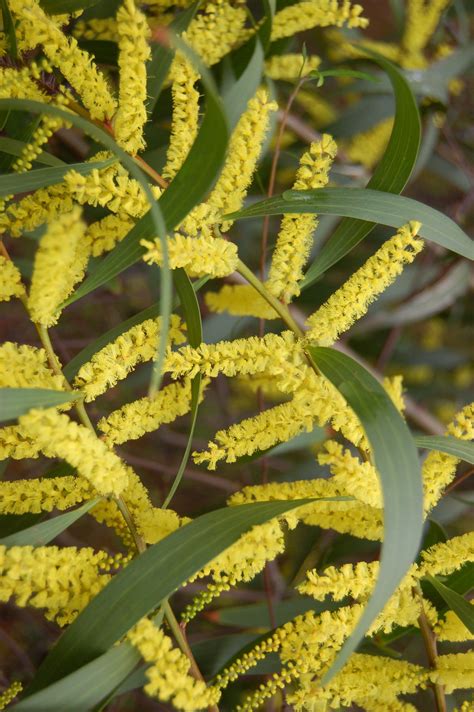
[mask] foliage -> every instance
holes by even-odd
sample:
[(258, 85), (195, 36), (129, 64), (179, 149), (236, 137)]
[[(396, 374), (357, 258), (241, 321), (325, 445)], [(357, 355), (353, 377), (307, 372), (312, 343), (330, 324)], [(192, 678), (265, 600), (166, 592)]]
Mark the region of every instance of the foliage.
[[(473, 249), (467, 233), (472, 176), (465, 156), (464, 73), (470, 62), (464, 3), (439, 0), (382, 3), (386, 34), (374, 40), (364, 8), (347, 0), (180, 2), (165, 0), (3, 0), (0, 45), (0, 297), (8, 331), (0, 349), (0, 462), (0, 600), (7, 625), (2, 643), (13, 651), (6, 666), (0, 709), (12, 705), (20, 711), (128, 709), (226, 710), (291, 709), (306, 711), (353, 708), (368, 710), (471, 709), (474, 661), (465, 644), (472, 639), (473, 538), (463, 517), (470, 493), (451, 494), (458, 485), (466, 488), (474, 455), (473, 371), (468, 359), (469, 328), (466, 303)], [(457, 196), (455, 211), (443, 192)]]

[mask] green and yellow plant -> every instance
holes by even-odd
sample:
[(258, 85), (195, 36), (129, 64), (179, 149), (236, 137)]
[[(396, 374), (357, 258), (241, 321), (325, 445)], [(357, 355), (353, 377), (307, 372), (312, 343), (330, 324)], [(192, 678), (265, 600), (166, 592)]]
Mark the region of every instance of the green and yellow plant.
[[(472, 605), (466, 597), (474, 584), (474, 538), (463, 521), (445, 534), (431, 514), (456, 482), (458, 464), (474, 462), (474, 404), (459, 396), (446, 426), (407, 396), (400, 373), (373, 369), (348, 347), (345, 335), (389, 327), (388, 350), (397, 327), (441, 312), (466, 291), (473, 243), (447, 215), (399, 193), (429, 158), (449, 97), (460, 93), (467, 49), (446, 44), (442, 17), (448, 2), (408, 0), (400, 39), (389, 43), (364, 38), (368, 21), (361, 6), (345, 0), (308, 0), (255, 5), (233, 0), (194, 3), (163, 0), (2, 0), (3, 29), (0, 35), (0, 275), (8, 332), (0, 348), (0, 456), (6, 474), (0, 483), (0, 600), (12, 609), (35, 608), (51, 623), (49, 642), (25, 669), (8, 665), (10, 684), (0, 697), (0, 710), (12, 704), (20, 711), (118, 709), (116, 697), (127, 694), (132, 709), (141, 709), (145, 695), (176, 710), (346, 709), (377, 711), (473, 709), (474, 657), (467, 647), (474, 630)], [(356, 105), (366, 114), (369, 89), (386, 100), (394, 93), (395, 115), (348, 133)], [(184, 415), (188, 423), (177, 462), (159, 436)], [(388, 314), (369, 308), (402, 275), (408, 287)], [(174, 475), (170, 487), (158, 487), (145, 474), (151, 468)], [(372, 239), (368, 254), (353, 250), (379, 224), (391, 229)], [(231, 610), (224, 602), (245, 592), (259, 603)], [(421, 104), (430, 145), (419, 156)], [(446, 303), (446, 277), (454, 269), (457, 292)], [(438, 305), (425, 306), (440, 279), (445, 292)], [(455, 383), (473, 385), (462, 357)], [(288, 452), (306, 452), (306, 471)], [(215, 498), (215, 486), (229, 491), (226, 503)], [(204, 609), (222, 594), (223, 606), (210, 612)], [(233, 627), (225, 637), (215, 634), (227, 620)], [(95, 340), (88, 328), (98, 320), (101, 334)], [(272, 467), (280, 451), (287, 467)], [(74, 357), (63, 340), (77, 343)], [(137, 314), (135, 289), (144, 308)]]

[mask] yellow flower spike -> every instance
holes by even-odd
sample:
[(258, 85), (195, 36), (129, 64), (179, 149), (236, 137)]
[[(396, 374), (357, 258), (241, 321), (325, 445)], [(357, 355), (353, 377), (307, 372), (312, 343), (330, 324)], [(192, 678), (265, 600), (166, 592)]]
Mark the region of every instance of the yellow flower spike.
[(45, 350), (24, 344), (17, 344), (13, 342), (4, 342), (0, 347), (0, 387), (27, 388), (43, 388), (57, 390), (65, 390), (66, 383), (63, 376), (54, 374), (50, 368)]
[(317, 69), (321, 62), (321, 58), (314, 55), (308, 57), (304, 59), (301, 53), (288, 53), (290, 54), (274, 55), (265, 61), (265, 75), (274, 80), (281, 80), (293, 82), (301, 76), (305, 76), (311, 71)]
[(443, 686), (447, 694), (451, 694), (454, 690), (461, 689), (469, 689), (474, 687), (474, 652), (468, 652), (464, 653), (450, 654), (436, 656), (436, 669), (431, 673), (430, 678), (435, 683)]
[(86, 230), (85, 237), (90, 243), (92, 256), (96, 257), (113, 249), (117, 243), (125, 237), (135, 224), (134, 220), (125, 214), (118, 215), (110, 214), (88, 226)]
[(27, 480), (17, 480), (10, 482), (0, 481), (0, 513), (11, 514), (38, 513), (45, 511), (49, 512), (55, 509), (64, 510), (86, 500), (94, 497), (94, 491), (87, 479), (71, 476), (62, 476), (64, 477), (38, 478)]
[(214, 687), (221, 690), (226, 688), (229, 684), (237, 679), (240, 675), (244, 675), (249, 670), (254, 667), (270, 653), (278, 651), (281, 645), (280, 631), (277, 631), (273, 636), (266, 638), (260, 642), (249, 651), (240, 657), (216, 676), (214, 682)]
[[(213, 209), (223, 214), (239, 210), (242, 204), (252, 179), (269, 123), (269, 113), (277, 109), (277, 104), (269, 99), (267, 91), (261, 87), (247, 105), (247, 109), (242, 115), (230, 139), (227, 156), (220, 176), (207, 202)], [(222, 225), (222, 229), (225, 233), (233, 223), (227, 222)]]
[[(294, 528), (299, 522), (327, 529), (333, 529), (341, 533), (348, 533), (360, 538), (378, 541), (383, 537), (382, 511), (368, 506), (355, 500), (326, 501), (320, 500), (288, 513), (283, 517), (290, 528)], [(348, 493), (329, 480), (319, 479), (297, 481), (289, 483), (270, 483), (265, 485), (249, 486), (244, 488), (239, 492), (231, 496), (227, 503), (231, 506), (257, 501), (278, 500), (290, 500), (308, 498), (316, 499), (330, 497), (348, 496)]]
[[(423, 464), (422, 471), (424, 494), (424, 506), (425, 514), (434, 507), (441, 497), (445, 489), (454, 478), (459, 459), (444, 452), (430, 451)], [(474, 440), (474, 403), (471, 403), (461, 410), (447, 427), (447, 434), (462, 440)]]
[(0, 460), (4, 460), (10, 458), (18, 460), (30, 458), (34, 459), (38, 457), (40, 453), (40, 447), (17, 425), (11, 425), (0, 428)]
[(207, 589), (194, 598), (191, 604), (187, 606), (182, 617), (183, 621), (188, 622), (214, 598), (218, 596), (222, 591), (227, 590), (234, 586), (239, 582), (246, 582), (250, 581), (263, 570), (267, 562), (274, 560), (278, 555), (284, 551), (285, 545), (284, 537), (281, 525), (276, 518), (262, 525), (255, 526), (235, 543), (214, 559), (193, 577), (191, 581), (209, 576), (213, 583), (209, 585)]
[(145, 148), (143, 129), (147, 119), (147, 113), (145, 104), (147, 96), (147, 83), (146, 62), (151, 58), (151, 51), (148, 42), (150, 31), (146, 17), (136, 6), (134, 0), (124, 0), (116, 15), (118, 40), (119, 92), (118, 109), (113, 122), (116, 142), (125, 150), (133, 155)]
[(139, 652), (145, 661), (150, 664), (145, 673), (148, 681), (144, 688), (147, 694), (164, 702), (171, 701), (176, 709), (191, 712), (197, 711), (216, 703), (220, 696), (220, 692), (214, 688), (207, 687), (203, 681), (194, 679), (189, 673), (191, 663), (184, 653), (173, 647), (172, 640), (150, 620), (143, 618), (127, 635), (128, 639)]
[[(110, 446), (137, 439), (147, 433), (152, 432), (159, 428), (161, 424), (174, 422), (177, 418), (189, 412), (191, 407), (191, 382), (189, 378), (182, 383), (173, 383), (165, 387), (151, 400), (146, 397), (129, 403), (114, 411), (108, 416), (99, 420), (98, 427), (105, 435), (105, 440)], [(201, 389), (201, 401), (203, 396), (203, 389)]]
[(362, 5), (356, 4), (352, 5), (348, 0), (303, 0), (303, 1), (287, 7), (276, 13), (272, 27), (271, 41), (275, 41), (282, 38), (292, 36), (296, 33), (316, 27), (326, 27), (332, 25), (339, 27), (345, 25), (350, 28), (365, 28), (368, 24), (368, 20), (360, 16), (363, 11)]
[(89, 602), (110, 581), (110, 576), (106, 573), (109, 556), (106, 552), (95, 552), (90, 548), (46, 546), (39, 547), (25, 546), (16, 546), (9, 548), (0, 545), (0, 601), (7, 602), (11, 599), (20, 607), (29, 606), (42, 609), (47, 619), (54, 620), (60, 625), (68, 625)]
[[(236, 245), (221, 238), (214, 238), (207, 236), (192, 238), (176, 232), (173, 237), (168, 237), (168, 256), (171, 269), (175, 269), (180, 267), (185, 268), (189, 276), (194, 277), (208, 276), (217, 277), (223, 277), (231, 274), (237, 269), (238, 257)], [(140, 243), (148, 249), (143, 258), (149, 264), (162, 264), (162, 252), (161, 243), (158, 238), (153, 241), (144, 240)]]
[[(474, 640), (474, 636), (455, 613), (449, 609), (445, 615), (445, 619), (438, 622), (434, 629), (434, 633), (439, 641), (456, 642), (464, 642)], [(474, 603), (470, 602), (470, 606), (474, 608)]]
[(8, 98), (31, 99), (44, 102), (48, 102), (48, 97), (38, 86), (35, 82), (30, 67), (25, 66), (20, 69), (9, 67), (0, 67), (0, 99)]
[[(234, 6), (226, 1), (215, 0), (207, 3), (191, 22), (187, 30), (182, 37), (201, 58), (208, 67), (217, 63), (237, 45), (243, 42), (248, 34), (244, 28), (247, 17), (246, 8), (241, 5)], [(169, 74), (174, 78), (175, 65), (173, 65)]]
[(287, 331), (277, 335), (269, 333), (260, 339), (254, 336), (210, 344), (203, 343), (198, 347), (185, 346), (174, 352), (167, 354), (164, 365), (164, 371), (170, 373), (173, 379), (188, 375), (192, 377), (200, 372), (204, 375), (214, 378), (220, 373), (230, 377), (238, 375), (251, 375), (264, 372), (281, 376), (283, 382), (290, 370), (293, 379), (305, 363), (304, 353), (298, 347), (298, 343), (292, 331)]
[(108, 117), (112, 117), (116, 108), (116, 103), (109, 90), (106, 80), (93, 63), (89, 54), (80, 49), (75, 38), (68, 38), (51, 18), (46, 14), (35, 0), (12, 0), (10, 7), (11, 11), (19, 22), (19, 32), (29, 48), (33, 48), (41, 44), (46, 55), (52, 64), (58, 68), (77, 93), (93, 119), (103, 120)]
[(418, 68), (424, 68), (424, 64), (422, 60), (422, 52), (435, 31), (442, 14), (448, 5), (450, 0), (408, 0), (406, 11), (406, 19), (404, 32), (401, 43), (405, 53), (409, 55), (410, 59), (410, 64), (405, 65), (413, 69)]
[(128, 475), (127, 468), (118, 456), (114, 453), (87, 428), (69, 419), (67, 415), (59, 413), (53, 409), (41, 410), (34, 409), (27, 414), (20, 417), (19, 422), (21, 429), (37, 443), (43, 453), (49, 457), (60, 457), (77, 469), (78, 473), (87, 479), (99, 494), (119, 496), (126, 487), (128, 482)]
[(197, 135), (198, 129), (199, 107), (199, 93), (195, 87), (199, 76), (190, 63), (182, 54), (178, 53), (174, 61), (173, 70), (173, 82), (171, 87), (173, 106), (170, 141), (167, 151), (166, 163), (162, 172), (163, 177), (168, 180), (172, 180), (183, 164)]
[(211, 312), (220, 313), (227, 312), (232, 315), (239, 316), (252, 316), (265, 319), (274, 319), (279, 318), (277, 313), (269, 303), (259, 295), (251, 285), (242, 285), (225, 285), (217, 292), (207, 292), (204, 298), (207, 306)]
[(474, 531), (460, 536), (454, 537), (447, 541), (437, 544), (422, 552), (422, 562), (419, 567), (420, 571), (420, 577), (429, 574), (433, 576), (442, 575), (447, 575), (459, 568), (461, 563), (465, 563), (474, 561)]
[(5, 690), (0, 694), (0, 710), (5, 709), (15, 698), (22, 690), (23, 686), (21, 682), (15, 681)]
[[(65, 213), (49, 224), (46, 231), (42, 237), (35, 255), (33, 272), (28, 302), (28, 307), (32, 320), (47, 327), (51, 326), (57, 323), (61, 312), (60, 305), (71, 293), (76, 283), (83, 279), (90, 253), (89, 245), (84, 238), (86, 226), (81, 217), (81, 210), (77, 205), (71, 212)], [(53, 274), (55, 279), (50, 279)]]
[(358, 458), (353, 456), (350, 451), (335, 441), (329, 440), (324, 444), (325, 451), (318, 453), (318, 461), (320, 465), (329, 465), (332, 476), (332, 481), (360, 501), (373, 507), (382, 508), (382, 499), (380, 485), (375, 468), (368, 462), (361, 462)]
[[(288, 303), (294, 296), (298, 296), (300, 292), (298, 284), (303, 276), (303, 270), (311, 247), (313, 235), (318, 223), (316, 215), (284, 215), (282, 220), (273, 255), (268, 279), (266, 286), (272, 294)], [(324, 134), (321, 140), (311, 144), (309, 149), (301, 158), (293, 188), (297, 190), (304, 190), (321, 188), (327, 184), (329, 171), (338, 148), (330, 135)]]
[(377, 164), (383, 153), (389, 141), (393, 126), (393, 117), (388, 117), (366, 131), (358, 133), (347, 143), (343, 142), (342, 146), (349, 160), (355, 163), (359, 163), (369, 169), (373, 168)]
[(335, 292), (331, 296), (307, 321), (310, 328), (306, 335), (307, 340), (323, 346), (330, 346), (338, 339), (339, 335), (349, 329), (352, 324), (366, 313), (370, 303), (393, 282), (402, 271), (404, 265), (412, 262), (423, 246), (423, 241), (416, 235), (421, 226), (418, 222), (412, 221), (400, 228), (395, 236), (385, 242), (381, 248)]
[(4, 211), (0, 213), (0, 234), (8, 231), (12, 237), (18, 237), (25, 233), (35, 229), (44, 223), (56, 220), (63, 214), (72, 211), (74, 204), (68, 188), (63, 184), (58, 184), (50, 187), (41, 189), (17, 202), (9, 204)]
[(13, 297), (20, 297), (24, 295), (25, 291), (22, 281), (21, 274), (13, 262), (2, 255), (0, 255), (0, 301), (8, 301)]
[(311, 704), (312, 700), (324, 698), (330, 701), (330, 709), (342, 707), (350, 707), (355, 704), (365, 710), (371, 708), (371, 702), (380, 705), (380, 709), (389, 709), (389, 705), (396, 703), (398, 694), (413, 694), (418, 690), (426, 687), (429, 671), (422, 667), (405, 661), (370, 655), (354, 654), (342, 670), (328, 685), (321, 687), (318, 678), (309, 677), (299, 683), (297, 691), (291, 695), (292, 703), (298, 711), (302, 704)]
[(310, 432), (314, 426), (313, 414), (300, 408), (299, 404), (290, 401), (265, 410), (255, 416), (242, 421), (216, 433), (213, 440), (208, 443), (208, 450), (193, 453), (194, 462), (198, 464), (207, 463), (208, 470), (215, 470), (218, 461), (223, 460), (228, 463), (232, 463), (244, 456), (249, 456), (259, 451), (265, 451), (278, 443), (287, 441), (304, 431)]
[[(161, 318), (145, 320), (122, 334), (114, 341), (108, 344), (94, 354), (90, 361), (82, 365), (74, 380), (75, 387), (84, 392), (86, 401), (91, 401), (123, 379), (140, 363), (152, 360), (155, 356), (160, 334)], [(177, 315), (171, 315), (169, 335), (169, 343), (183, 343), (185, 339), (182, 322)]]

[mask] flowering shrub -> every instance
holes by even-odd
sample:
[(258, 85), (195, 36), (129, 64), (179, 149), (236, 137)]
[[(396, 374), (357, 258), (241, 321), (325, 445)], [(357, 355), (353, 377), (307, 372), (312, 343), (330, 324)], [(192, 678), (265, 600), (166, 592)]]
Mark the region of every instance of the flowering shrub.
[[(0, 710), (13, 703), (20, 710), (126, 709), (115, 699), (124, 694), (134, 709), (223, 710), (289, 709), (315, 711), (350, 708), (369, 711), (474, 709), (468, 696), (474, 680), (472, 605), (466, 597), (473, 585), (474, 541), (459, 510), (451, 514), (449, 492), (470, 474), (460, 462), (474, 463), (474, 403), (468, 403), (473, 378), (462, 344), (447, 370), (438, 359), (451, 399), (416, 390), (437, 359), (401, 358), (395, 349), (404, 325), (414, 329), (406, 343), (412, 352), (437, 353), (449, 320), (457, 319), (461, 343), (472, 244), (457, 223), (428, 205), (400, 196), (407, 181), (447, 158), (429, 161), (451, 101), (462, 95), (469, 54), (452, 40), (463, 17), (447, 14), (448, 0), (408, 0), (397, 40), (369, 39), (367, 12), (348, 0), (307, 0), (255, 6), (236, 0), (195, 3), (160, 0), (3, 0), (0, 42), (1, 290), (7, 335), (0, 347), (0, 455), (6, 473), (0, 484), (0, 599), (11, 619), (4, 641), (17, 661), (7, 665)], [(21, 650), (28, 637), (22, 621), (31, 621), (46, 644), (30, 643), (31, 659)], [(447, 145), (459, 152), (447, 123)], [(439, 317), (457, 302), (460, 312)]]

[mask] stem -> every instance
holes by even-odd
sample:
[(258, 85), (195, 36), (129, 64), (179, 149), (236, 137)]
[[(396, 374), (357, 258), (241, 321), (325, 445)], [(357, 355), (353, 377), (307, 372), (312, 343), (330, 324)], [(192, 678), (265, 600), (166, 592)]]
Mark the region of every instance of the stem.
[(282, 304), (279, 300), (268, 292), (264, 285), (243, 262), (239, 259), (237, 268), (237, 272), (243, 276), (256, 290), (275, 310), (291, 330), (300, 338), (301, 338), (305, 335), (293, 318), (286, 306)]
[[(166, 619), (181, 650), (188, 658), (190, 662), (190, 671), (194, 678), (203, 682), (206, 684), (204, 679), (195, 660), (183, 629), (178, 622), (174, 614), (168, 601), (163, 604), (163, 608)], [(219, 712), (217, 705), (210, 705), (208, 708), (209, 712)]]
[(159, 186), (165, 189), (168, 187), (168, 182), (156, 171), (147, 163), (145, 162), (143, 158), (134, 155), (133, 159), (147, 175), (153, 179)]
[[(423, 595), (420, 587), (418, 584), (415, 590), (420, 600), (421, 608), (421, 612), (418, 621), (423, 639), (428, 660), (432, 668), (436, 670), (437, 662), (437, 652), (436, 637), (429, 624), (423, 605)], [(436, 708), (437, 712), (447, 712), (444, 690), (443, 686), (433, 683), (432, 686), (435, 698)]]
[(120, 496), (114, 499), (126, 523), (133, 538), (137, 551), (139, 554), (143, 553), (146, 549), (146, 545), (140, 534), (138, 532), (136, 528), (132, 517), (129, 509), (127, 505), (122, 496)]

